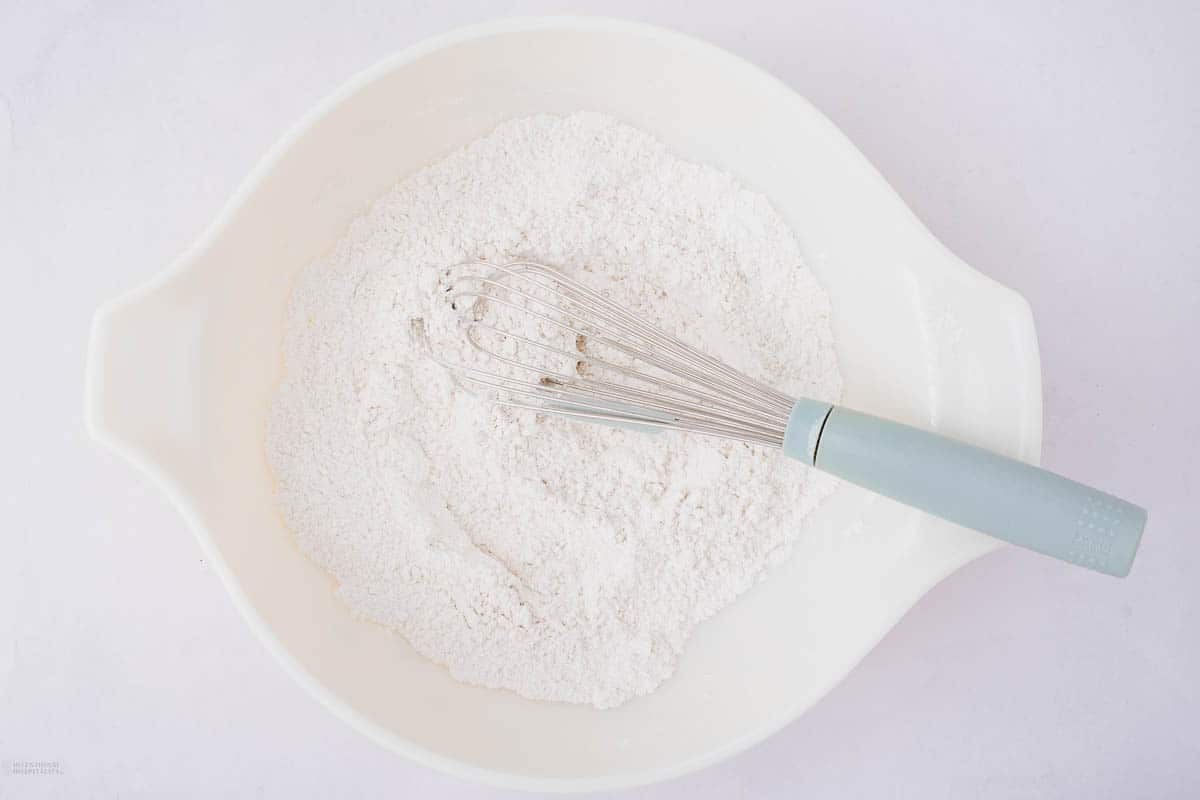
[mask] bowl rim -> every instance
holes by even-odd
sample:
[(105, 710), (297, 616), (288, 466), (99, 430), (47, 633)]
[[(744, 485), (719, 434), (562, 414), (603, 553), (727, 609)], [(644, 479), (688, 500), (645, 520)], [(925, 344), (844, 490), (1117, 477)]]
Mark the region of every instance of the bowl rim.
[[(682, 46), (748, 72), (789, 102), (803, 104), (837, 141), (859, 155), (879, 189), (892, 195), (922, 232), (945, 249), (850, 139), (816, 107), (786, 83), (749, 60), (701, 38), (652, 24), (603, 16), (549, 15), (506, 17), (460, 27), (421, 40), (357, 72), (314, 105), (284, 132), (256, 163), (198, 238), (167, 266), (140, 285), (102, 305), (93, 316), (84, 382), (85, 422), (90, 435), (143, 471), (167, 496), (185, 520), (246, 623), (288, 674), (334, 715), (387, 750), (448, 775), (501, 788), (562, 793), (590, 792), (629, 788), (668, 780), (711, 766), (745, 751), (792, 723), (842, 681), (913, 606), (898, 609), (846, 671), (816, 692), (817, 701), (786, 709), (764, 725), (699, 754), (663, 766), (580, 778), (539, 777), (482, 767), (426, 749), (358, 713), (322, 684), (287, 650), (252, 605), (213, 542), (186, 488), (150, 456), (106, 427), (96, 412), (102, 385), (100, 367), (110, 343), (106, 321), (187, 273), (198, 259), (223, 232), (257, 188), (312, 126), (336, 111), (342, 103), (384, 75), (442, 49), (495, 35), (549, 30), (624, 33)], [(983, 281), (1011, 294), (1018, 315), (1028, 318), (1028, 354), (1037, 406), (1029, 415), (1021, 435), (1022, 450), (1032, 441), (1035, 462), (1041, 436), (1039, 349), (1028, 303), (1023, 296), (956, 258), (958, 265)], [(997, 544), (957, 560), (939, 572), (917, 598), (924, 595), (953, 572), (1003, 545)]]

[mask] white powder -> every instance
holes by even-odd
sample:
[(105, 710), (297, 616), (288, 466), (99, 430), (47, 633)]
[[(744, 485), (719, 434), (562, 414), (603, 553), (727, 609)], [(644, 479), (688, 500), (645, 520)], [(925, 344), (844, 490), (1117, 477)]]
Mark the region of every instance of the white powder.
[(294, 287), (284, 345), (286, 372), (269, 418), (267, 447), (283, 514), (304, 552), (338, 579), (340, 596), (357, 614), (392, 628), (462, 681), (513, 690), (527, 697), (610, 707), (653, 690), (671, 674), (693, 629), (752, 585), (768, 565), (786, 554), (804, 519), (832, 488), (832, 480), (764, 448), (679, 434), (648, 435), (496, 408), (458, 388), (447, 373), (423, 356), (412, 321), (437, 318), (439, 280), (447, 265), (480, 257), (495, 261), (526, 257), (557, 265), (675, 334), (789, 393), (835, 401), (840, 391), (826, 296), (806, 268), (794, 238), (768, 202), (716, 169), (682, 161), (648, 135), (596, 113), (518, 119), (401, 182), (358, 219), (330, 253), (301, 272)]

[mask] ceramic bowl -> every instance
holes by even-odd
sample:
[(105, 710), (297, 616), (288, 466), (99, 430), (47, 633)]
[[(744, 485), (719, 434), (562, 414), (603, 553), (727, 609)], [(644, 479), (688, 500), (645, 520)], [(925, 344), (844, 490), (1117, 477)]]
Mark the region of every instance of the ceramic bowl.
[(830, 293), (847, 405), (938, 430), (1032, 462), (1039, 458), (1041, 410), (1038, 352), (1029, 306), (1020, 296), (968, 267), (933, 238), (846, 137), (806, 101), (762, 70), (711, 45), (665, 30), (610, 20), (545, 19), (508, 21), (460, 30), (413, 47), (356, 77), (307, 116), (269, 152), (198, 242), (152, 282), (104, 306), (95, 317), (88, 367), (88, 418), (94, 435), (141, 466), (172, 497), (248, 622), (289, 673), (338, 716), (388, 748), (424, 764), (498, 785), (579, 791), (643, 783), (698, 769), (746, 748), (798, 717), (843, 677), (923, 594), (950, 572), (997, 546), (996, 542), (845, 485), (807, 522), (792, 556), (756, 588), (697, 630), (674, 676), (653, 694), (611, 711), (535, 701), (460, 683), (380, 627), (354, 619), (334, 595), (332, 580), (300, 554), (280, 519), (264, 454), (264, 420), (281, 371), (281, 335), (292, 276), (335, 242), (352, 218), (399, 179), (512, 118), (539, 112), (603, 111), (657, 136), (688, 159), (720, 166), (768, 197), (794, 228), (810, 266)]

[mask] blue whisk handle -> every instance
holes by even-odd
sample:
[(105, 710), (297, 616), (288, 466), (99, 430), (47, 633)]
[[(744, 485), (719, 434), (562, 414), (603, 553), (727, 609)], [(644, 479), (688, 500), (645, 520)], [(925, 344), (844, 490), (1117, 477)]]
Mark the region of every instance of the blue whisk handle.
[(846, 480), (929, 513), (1004, 540), (1108, 575), (1125, 576), (1130, 570), (1147, 518), (1146, 510), (1111, 495), (1034, 466), (927, 431), (825, 403), (802, 399), (793, 408), (785, 437), (783, 453)]

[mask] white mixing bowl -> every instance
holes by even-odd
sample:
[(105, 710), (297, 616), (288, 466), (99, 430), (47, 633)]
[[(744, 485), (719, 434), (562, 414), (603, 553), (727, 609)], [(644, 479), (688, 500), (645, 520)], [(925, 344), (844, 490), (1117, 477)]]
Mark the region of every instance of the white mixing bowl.
[(513, 694), (463, 685), (376, 625), (355, 620), (334, 597), (332, 580), (299, 553), (279, 517), (264, 453), (264, 419), (280, 373), (283, 318), (292, 276), (335, 242), (354, 216), (399, 179), (511, 118), (537, 112), (604, 111), (653, 134), (690, 159), (720, 166), (770, 198), (796, 231), (808, 261), (831, 295), (847, 405), (933, 428), (1033, 462), (1039, 457), (1041, 405), (1038, 354), (1030, 312), (1022, 297), (970, 269), (935, 240), (846, 138), (808, 103), (769, 75), (718, 48), (665, 30), (601, 19), (512, 20), (461, 30), (411, 48), (357, 77), (308, 116), (265, 157), (198, 243), (153, 282), (103, 307), (96, 316), (88, 368), (88, 415), (93, 434), (144, 468), (173, 498), (249, 623), (289, 672), (336, 714), (395, 752), (447, 771), (498, 784), (546, 789), (594, 789), (648, 782), (696, 769), (746, 748), (797, 717), (841, 679), (921, 595), (951, 571), (996, 546), (994, 542), (846, 485), (808, 522), (791, 559), (725, 612), (700, 627), (674, 677), (652, 695), (608, 711), (521, 699)]

